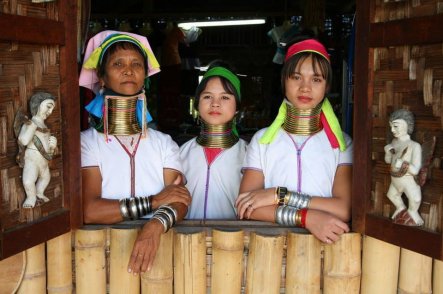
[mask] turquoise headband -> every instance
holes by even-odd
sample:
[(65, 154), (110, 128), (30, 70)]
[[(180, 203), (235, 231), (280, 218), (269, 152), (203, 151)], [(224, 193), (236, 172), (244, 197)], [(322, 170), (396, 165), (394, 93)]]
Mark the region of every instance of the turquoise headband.
[(241, 98), (240, 85), (240, 81), (236, 75), (227, 69), (223, 67), (214, 67), (207, 71), (204, 75), (202, 80), (204, 80), (208, 78), (209, 77), (218, 76), (226, 78), (234, 87), (240, 100)]

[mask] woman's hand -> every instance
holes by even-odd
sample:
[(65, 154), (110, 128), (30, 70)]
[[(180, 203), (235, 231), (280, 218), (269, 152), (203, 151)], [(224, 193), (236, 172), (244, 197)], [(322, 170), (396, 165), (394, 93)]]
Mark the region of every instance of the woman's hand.
[(188, 207), (191, 202), (191, 197), (189, 192), (186, 187), (182, 183), (182, 177), (178, 176), (171, 185), (167, 185), (162, 191), (153, 197), (152, 202), (153, 209), (156, 209), (162, 205), (177, 202), (182, 203)]
[(349, 232), (349, 227), (347, 224), (336, 217), (326, 212), (312, 209), (309, 209), (306, 216), (306, 228), (317, 238), (321, 241), (330, 244), (335, 242), (339, 240), (340, 236), (344, 233)]
[(160, 243), (160, 239), (164, 229), (163, 225), (156, 219), (152, 219), (144, 225), (142, 229), (139, 233), (133, 247), (128, 266), (128, 272), (130, 273), (137, 274), (141, 272), (145, 272), (150, 270), (152, 266), (154, 260)]
[(269, 188), (267, 189), (263, 189), (257, 190), (250, 192), (241, 193), (238, 197), (236, 201), (237, 214), (238, 214), (240, 219), (244, 218), (249, 219), (251, 215), (254, 210), (261, 207), (268, 206), (276, 204), (275, 201), (275, 188)]

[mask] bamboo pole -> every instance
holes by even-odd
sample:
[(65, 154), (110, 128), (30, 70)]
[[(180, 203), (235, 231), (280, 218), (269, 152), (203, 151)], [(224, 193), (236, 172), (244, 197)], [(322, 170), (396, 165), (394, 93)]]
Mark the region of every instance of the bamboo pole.
[(110, 290), (110, 294), (121, 293), (132, 294), (136, 294), (140, 293), (140, 276), (128, 273), (128, 265), (134, 243), (137, 237), (138, 231), (136, 228), (132, 229), (124, 229), (110, 228), (110, 278), (109, 282)]
[(286, 282), (285, 289), (288, 294), (293, 293), (320, 294), (321, 262), (321, 242), (311, 234), (299, 234), (290, 232), (288, 235), (287, 246), (286, 271)]
[(141, 276), (142, 294), (160, 294), (173, 293), (173, 277), (174, 273), (173, 268), (173, 240), (174, 234), (172, 229), (170, 231), (162, 235), (157, 253), (154, 261), (153, 266), (150, 271), (142, 274)]
[(246, 293), (280, 293), (280, 288), (282, 264), (284, 239), (284, 236), (262, 236), (252, 232), (249, 247), (249, 252), (247, 270)]
[(231, 232), (217, 230), (213, 229), (212, 232), (212, 264), (211, 287), (211, 293), (217, 294), (218, 293), (241, 293), (242, 264), (244, 245), (244, 235), (243, 230)]
[(398, 276), (400, 257), (400, 247), (382, 241), (368, 236), (364, 236), (363, 241), (362, 281), (361, 294), (371, 294), (375, 293), (379, 294), (388, 293), (397, 293)]
[(94, 293), (98, 294), (102, 293), (106, 293), (106, 268), (105, 251), (106, 229), (100, 229), (98, 230), (77, 230), (75, 234), (75, 250), (76, 282), (76, 293), (78, 294), (87, 293), (85, 294)]
[(47, 290), (49, 294), (56, 293), (72, 293), (72, 260), (71, 237), (71, 232), (67, 233), (47, 241), (47, 260), (48, 282)]
[(26, 266), (26, 251), (21, 252), (12, 256), (0, 261), (0, 293), (3, 294), (15, 293), (20, 285), (24, 275)]
[(46, 275), (45, 252), (45, 242), (36, 246), (26, 250), (26, 261), (27, 259), (26, 267), (23, 279), (21, 284), (17, 292), (19, 294), (23, 294), (34, 293), (32, 294), (46, 293)]
[(206, 245), (205, 232), (198, 232), (200, 233), (186, 234), (179, 233), (175, 235), (174, 242), (174, 294), (193, 294), (206, 293), (207, 282), (206, 279)]
[(330, 245), (325, 245), (324, 256), (324, 283), (323, 292), (324, 294), (337, 293), (359, 293), (360, 289), (361, 267), (361, 235), (358, 233), (349, 233), (341, 235), (340, 241)]
[(443, 262), (435, 259), (434, 261), (433, 270), (433, 293), (436, 294), (443, 294)]
[(402, 248), (401, 250), (400, 267), (399, 278), (399, 282), (398, 293), (419, 293), (423, 294), (432, 293), (432, 260), (431, 258), (415, 252)]

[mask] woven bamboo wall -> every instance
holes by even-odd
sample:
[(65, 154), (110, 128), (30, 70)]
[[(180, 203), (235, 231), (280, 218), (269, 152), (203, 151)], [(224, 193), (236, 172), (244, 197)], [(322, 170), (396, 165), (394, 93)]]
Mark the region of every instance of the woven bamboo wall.
[[(0, 128), (1, 132), (0, 141), (0, 208), (1, 230), (6, 230), (25, 222), (29, 222), (40, 218), (62, 207), (62, 148), (60, 98), (59, 46), (40, 45), (17, 42), (10, 42), (0, 41)], [(18, 149), (16, 138), (13, 131), (14, 118), (18, 110), (21, 110), (30, 117), (28, 102), (31, 95), (37, 91), (47, 91), (56, 97), (56, 108), (46, 121), (51, 133), (57, 137), (59, 152), (50, 163), (51, 175), (51, 180), (45, 194), (51, 201), (33, 209), (21, 209), (25, 196), (21, 178), (22, 170), (15, 161)], [(29, 0), (10, 1), (6, 0), (0, 6), (0, 13), (19, 15), (54, 20), (58, 20), (58, 12), (57, 1), (50, 3), (33, 3)]]
[[(433, 44), (402, 46), (383, 48), (375, 48), (373, 52), (373, 98), (372, 108), (373, 120), (372, 156), (373, 161), (371, 209), (373, 213), (386, 216), (393, 215), (394, 207), (386, 196), (390, 182), (389, 165), (384, 162), (384, 152), (383, 147), (392, 140), (388, 122), (389, 116), (393, 111), (403, 107), (415, 113), (416, 124), (412, 139), (422, 144), (436, 138), (436, 143), (434, 155), (426, 184), (422, 188), (422, 204), (420, 208), (420, 213), (425, 221), (424, 227), (433, 231), (441, 232), (442, 201), (443, 197), (443, 167), (441, 162), (443, 158), (443, 117), (442, 113), (443, 97), (442, 92), (443, 70), (443, 44)], [(375, 9), (374, 22), (387, 21), (443, 13), (443, 2), (432, 0), (423, 1), (415, 0), (410, 1), (388, 2), (378, 1)]]
[(443, 2), (438, 0), (377, 0), (376, 2), (375, 13), (373, 22), (383, 22), (397, 20), (401, 19), (410, 18), (433, 15), (440, 13), (443, 13)]

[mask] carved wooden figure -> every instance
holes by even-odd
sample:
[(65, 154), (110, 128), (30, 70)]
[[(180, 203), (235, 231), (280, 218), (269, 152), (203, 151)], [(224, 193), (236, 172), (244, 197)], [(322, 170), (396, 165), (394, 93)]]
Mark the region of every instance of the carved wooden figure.
[[(419, 174), (422, 164), (422, 149), (420, 144), (410, 139), (410, 135), (413, 131), (414, 127), (414, 116), (410, 111), (403, 109), (399, 109), (391, 114), (389, 121), (390, 129), (394, 137), (391, 143), (384, 147), (385, 153), (385, 162), (390, 164), (391, 182), (387, 194), (387, 196), (395, 206), (396, 210), (391, 217), (395, 223), (412, 226), (421, 226), (424, 222), (418, 212), (422, 200), (421, 189), (415, 178)], [(401, 197), (403, 192), (408, 199), (408, 209)]]
[(46, 118), (52, 113), (55, 106), (55, 97), (48, 93), (42, 92), (38, 92), (31, 97), (29, 102), (32, 118), (29, 119), (19, 111), (16, 116), (14, 124), (14, 129), (18, 138), (19, 152), (17, 159), (19, 166), (23, 168), (22, 180), (26, 194), (26, 199), (23, 204), (23, 208), (33, 208), (38, 202), (47, 202), (50, 200), (43, 194), (50, 181), (50, 172), (48, 163), (52, 158), (56, 150), (57, 145), (57, 141), (56, 137), (52, 136), (45, 123)]

